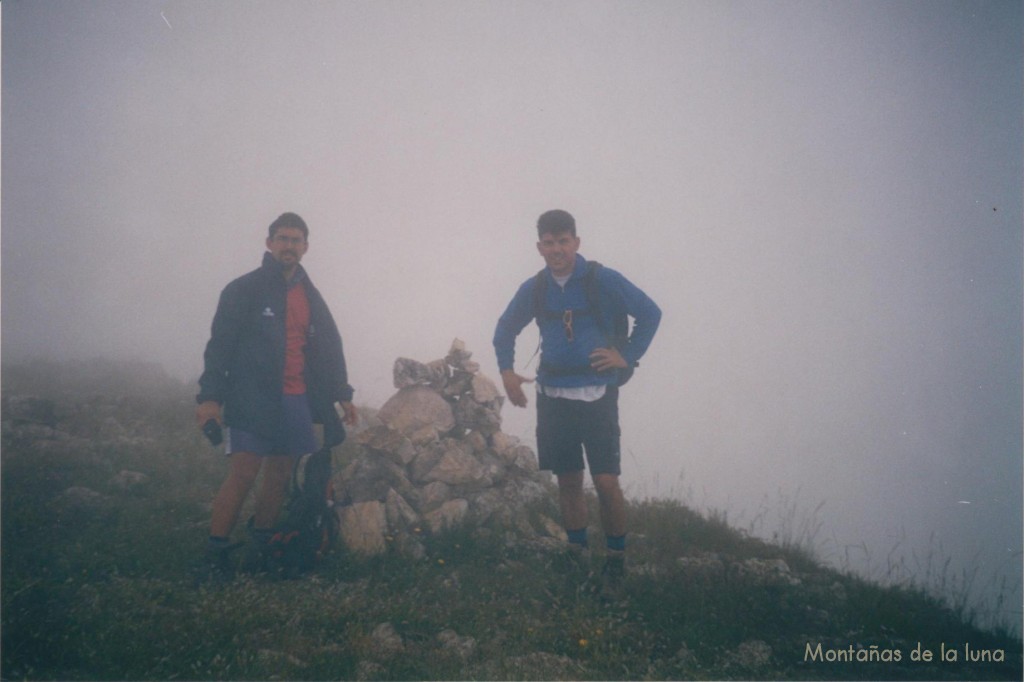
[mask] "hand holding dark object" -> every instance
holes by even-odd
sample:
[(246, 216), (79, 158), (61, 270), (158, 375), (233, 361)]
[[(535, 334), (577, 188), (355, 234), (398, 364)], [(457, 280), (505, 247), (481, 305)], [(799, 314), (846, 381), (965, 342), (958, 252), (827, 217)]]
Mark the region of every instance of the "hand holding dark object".
[(213, 446), (219, 445), (223, 440), (222, 428), (216, 419), (211, 418), (205, 422), (202, 429), (204, 434)]
[(215, 401), (204, 401), (197, 406), (196, 411), (196, 418), (197, 422), (204, 434), (210, 441), (214, 445), (218, 445), (222, 442), (223, 438), (221, 427), (221, 409), (220, 404)]

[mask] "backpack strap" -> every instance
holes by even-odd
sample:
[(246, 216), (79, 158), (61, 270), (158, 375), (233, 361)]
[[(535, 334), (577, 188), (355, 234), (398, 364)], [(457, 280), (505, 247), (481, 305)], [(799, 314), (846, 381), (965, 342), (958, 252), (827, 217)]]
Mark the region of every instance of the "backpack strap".
[(594, 311), (598, 328), (604, 334), (606, 345), (615, 346), (615, 338), (608, 328), (601, 304), (601, 299), (598, 276), (603, 264), (597, 261), (588, 261), (588, 269), (584, 276), (584, 286), (589, 308)]
[[(584, 274), (583, 283), (588, 308), (575, 314), (593, 314), (598, 327), (605, 339), (605, 344), (622, 352), (628, 342), (629, 322), (625, 315), (609, 322), (603, 306), (599, 278), (603, 265), (597, 261), (587, 261), (587, 270)], [(539, 324), (541, 319), (560, 319), (563, 313), (546, 309), (546, 293), (548, 285), (547, 268), (539, 271), (534, 279), (533, 294), (533, 309), (535, 318)], [(550, 376), (568, 376), (595, 373), (589, 365), (577, 367), (555, 367), (542, 363), (541, 368)], [(617, 371), (617, 385), (621, 386), (631, 378), (635, 365)]]
[(590, 268), (586, 274), (585, 287), (589, 307), (595, 311), (598, 325), (605, 337), (608, 345), (622, 351), (628, 342), (629, 332), (629, 325), (628, 318), (624, 315), (620, 315), (609, 321), (605, 313), (605, 309), (602, 305), (603, 298), (601, 294), (599, 276), (603, 267), (601, 263), (596, 261), (589, 261)]
[(546, 268), (540, 270), (535, 276), (532, 290), (533, 296), (533, 310), (534, 318), (539, 321), (545, 315), (545, 302), (547, 286)]
[[(533, 310), (534, 318), (538, 322), (542, 319), (561, 319), (565, 311), (553, 311), (546, 308), (546, 295), (549, 277), (546, 268), (541, 270), (535, 275), (533, 287)], [(595, 302), (599, 301), (596, 284), (596, 270), (595, 266), (600, 267), (599, 263), (589, 261), (587, 271), (584, 275), (584, 286), (586, 293), (587, 307), (583, 309), (574, 309), (573, 314), (579, 316), (595, 314), (600, 320), (598, 307)], [(604, 327), (599, 323), (599, 328), (603, 331)]]

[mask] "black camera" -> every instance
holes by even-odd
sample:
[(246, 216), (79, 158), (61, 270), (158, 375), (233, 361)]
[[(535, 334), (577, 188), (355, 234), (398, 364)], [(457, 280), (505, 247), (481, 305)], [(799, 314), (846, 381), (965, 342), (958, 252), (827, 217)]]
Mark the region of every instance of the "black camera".
[(203, 432), (212, 445), (216, 446), (220, 444), (223, 440), (222, 428), (216, 419), (210, 418), (212, 419), (207, 420), (203, 426)]

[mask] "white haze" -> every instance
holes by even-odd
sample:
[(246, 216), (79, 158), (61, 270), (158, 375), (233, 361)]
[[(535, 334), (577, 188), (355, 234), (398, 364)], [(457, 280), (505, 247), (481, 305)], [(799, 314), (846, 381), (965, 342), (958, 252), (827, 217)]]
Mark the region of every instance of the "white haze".
[[(675, 496), (770, 533), (793, 499), (823, 525), (816, 538), (824, 555), (884, 572), (892, 550), (910, 562), (936, 550), (957, 569), (1010, 577), (1010, 619), (1020, 619), (1022, 432), (1022, 16), (1019, 2), (192, 2), (32, 2), (3, 2), (3, 192), (2, 221), (3, 359), (108, 357), (157, 362), (182, 379), (195, 379), (219, 291), (230, 279), (259, 265), (266, 225), (283, 210), (300, 212), (312, 229), (306, 266), (340, 321), (357, 402), (379, 406), (390, 394), (394, 358), (438, 359), (459, 336), (491, 376), (498, 374), (490, 342), (495, 321), (517, 285), (543, 265), (534, 248), (536, 215), (557, 206), (576, 214), (584, 254), (619, 269), (657, 300), (665, 312), (661, 330), (622, 399), (626, 485), (632, 496)], [(534, 413), (507, 407), (506, 430), (530, 440)], [(532, 329), (519, 342), (517, 365), (525, 364), (537, 341)]]

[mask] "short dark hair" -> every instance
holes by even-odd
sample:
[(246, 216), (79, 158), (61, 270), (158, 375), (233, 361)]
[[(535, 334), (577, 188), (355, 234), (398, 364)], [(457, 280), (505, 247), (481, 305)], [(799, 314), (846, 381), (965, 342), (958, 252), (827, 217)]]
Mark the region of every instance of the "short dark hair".
[(566, 211), (558, 209), (554, 209), (543, 213), (539, 218), (537, 224), (538, 236), (542, 238), (544, 234), (559, 234), (565, 232), (569, 232), (574, 238), (576, 235), (576, 228), (575, 221), (572, 215)]
[(281, 228), (298, 228), (303, 234), (304, 238), (308, 241), (309, 230), (305, 222), (297, 213), (287, 212), (280, 215), (269, 227), (269, 237), (273, 238), (277, 230)]

